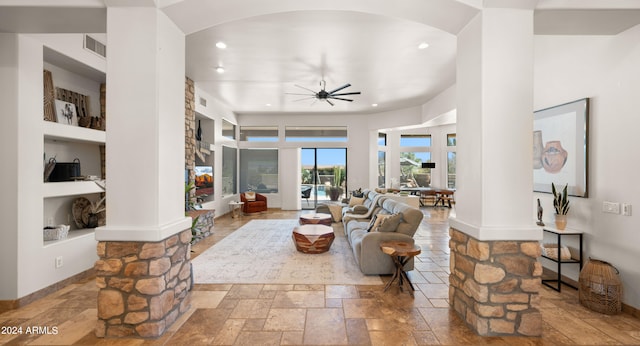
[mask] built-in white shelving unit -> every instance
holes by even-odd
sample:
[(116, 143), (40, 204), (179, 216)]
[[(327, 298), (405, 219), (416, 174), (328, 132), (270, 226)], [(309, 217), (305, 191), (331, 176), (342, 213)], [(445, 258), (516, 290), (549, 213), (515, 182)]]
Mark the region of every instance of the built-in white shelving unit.
[[(99, 130), (49, 121), (42, 120), (42, 129), (44, 157), (45, 162), (54, 156), (57, 162), (69, 162), (79, 157), (82, 175), (93, 175), (100, 176), (100, 146), (106, 144), (106, 132)], [(82, 244), (92, 240), (94, 229), (79, 228), (73, 219), (71, 207), (75, 198), (84, 197), (90, 200), (97, 200), (105, 190), (94, 181), (67, 181), (63, 182), (42, 182), (42, 194), (44, 209), (42, 227), (61, 224), (70, 224), (71, 228), (66, 239), (43, 241), (45, 247), (59, 246), (64, 247), (72, 246), (82, 238)], [(91, 101), (89, 105), (90, 116), (99, 116), (100, 84), (106, 81), (106, 73), (75, 58), (44, 45), (43, 50), (43, 63), (44, 69), (51, 71), (54, 87), (60, 87), (84, 95), (88, 95)]]

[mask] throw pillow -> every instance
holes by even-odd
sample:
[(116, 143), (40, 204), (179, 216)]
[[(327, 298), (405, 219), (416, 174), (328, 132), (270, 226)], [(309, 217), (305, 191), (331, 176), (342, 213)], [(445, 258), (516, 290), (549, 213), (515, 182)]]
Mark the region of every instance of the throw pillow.
[(395, 232), (399, 224), (401, 223), (402, 219), (402, 214), (398, 213), (390, 215), (388, 217), (384, 218), (380, 224), (378, 226), (377, 231), (380, 232)]
[(352, 207), (358, 205), (363, 205), (364, 203), (364, 198), (362, 197), (358, 197), (352, 196), (349, 201), (349, 207)]
[(369, 224), (368, 231), (368, 232), (377, 231), (381, 223), (387, 218), (391, 216), (391, 214), (385, 214), (379, 213), (375, 215), (374, 216)]
[(256, 197), (255, 192), (251, 191), (247, 191), (246, 193), (245, 191), (245, 199), (248, 201), (255, 201), (256, 199)]

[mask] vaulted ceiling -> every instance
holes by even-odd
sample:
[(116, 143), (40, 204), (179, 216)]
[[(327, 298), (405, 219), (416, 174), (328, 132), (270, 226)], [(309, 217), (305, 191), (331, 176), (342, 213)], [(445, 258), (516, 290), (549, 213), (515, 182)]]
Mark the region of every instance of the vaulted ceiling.
[[(0, 32), (104, 32), (106, 28), (106, 5), (157, 5), (186, 35), (186, 75), (195, 81), (199, 87), (237, 113), (285, 113), (296, 114), (336, 112), (347, 113), (366, 113), (421, 105), (455, 83), (456, 35), (484, 6), (500, 7), (504, 0), (349, 0), (326, 0), (321, 2), (296, 0), (126, 0), (61, 0), (54, 6), (43, 0), (0, 0)], [(584, 0), (580, 1), (548, 0), (526, 0), (518, 3), (523, 7), (536, 8), (534, 28), (535, 34), (615, 34), (640, 23), (640, 3), (632, 0)], [(324, 79), (327, 91), (351, 83), (340, 92), (362, 92), (344, 97), (354, 102), (334, 101), (335, 106), (297, 94), (311, 94), (310, 90), (319, 91)], [(225, 42), (226, 49), (216, 47), (217, 42)], [(224, 73), (216, 72), (219, 67), (224, 68)], [(64, 20), (71, 14), (75, 20)]]

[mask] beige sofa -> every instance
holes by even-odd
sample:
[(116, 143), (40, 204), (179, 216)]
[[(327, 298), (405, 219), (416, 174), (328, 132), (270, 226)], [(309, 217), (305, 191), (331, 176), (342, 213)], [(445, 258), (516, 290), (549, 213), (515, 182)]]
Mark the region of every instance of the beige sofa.
[[(413, 237), (423, 218), (423, 214), (420, 210), (403, 203), (377, 195), (374, 191), (366, 197), (371, 203), (375, 200), (375, 204), (370, 205), (372, 212), (367, 218), (346, 211), (343, 216), (343, 221), (345, 234), (354, 254), (358, 266), (363, 273), (368, 275), (381, 274), (391, 274), (396, 270), (391, 257), (380, 250), (380, 243), (384, 241), (403, 241), (414, 244)], [(376, 214), (397, 214), (401, 215), (399, 224), (391, 230), (380, 231), (376, 230), (369, 231), (371, 218)], [(413, 258), (405, 266), (405, 270), (413, 270)]]

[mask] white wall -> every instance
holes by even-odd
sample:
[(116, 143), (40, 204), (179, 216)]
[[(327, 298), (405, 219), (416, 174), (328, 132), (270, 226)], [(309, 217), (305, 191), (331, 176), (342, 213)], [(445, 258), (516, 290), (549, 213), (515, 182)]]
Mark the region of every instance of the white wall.
[[(570, 198), (572, 207), (569, 213), (568, 227), (585, 232), (585, 258), (591, 257), (609, 262), (619, 269), (624, 286), (623, 302), (636, 308), (640, 308), (640, 237), (638, 217), (640, 213), (640, 186), (636, 180), (640, 166), (640, 137), (637, 132), (640, 125), (640, 25), (615, 36), (535, 36), (534, 95), (535, 110), (542, 109), (586, 97), (591, 98), (589, 126), (588, 198)], [(631, 216), (608, 214), (601, 212), (603, 200), (631, 204), (636, 208)], [(540, 198), (544, 209), (544, 221), (549, 224), (553, 223), (553, 211), (551, 194), (535, 193), (533, 199)], [(578, 272), (566, 264), (562, 271), (577, 280)]]
[[(19, 177), (18, 164), (4, 166), (0, 173), (0, 199), (0, 217), (3, 221), (3, 228), (0, 234), (0, 277), (0, 300), (16, 299), (17, 293), (18, 269), (17, 265), (18, 251), (18, 204), (15, 200), (18, 196), (18, 182)], [(5, 163), (18, 162), (19, 154), (16, 148), (18, 144), (18, 128), (19, 118), (11, 115), (18, 114), (19, 109), (17, 84), (19, 83), (18, 76), (18, 35), (0, 33), (0, 103), (4, 105), (2, 114), (3, 125), (0, 129), (0, 157)]]
[[(42, 128), (43, 106), (43, 46), (46, 45), (59, 51), (74, 51), (78, 42), (82, 48), (82, 35), (24, 35), (2, 34), (0, 38), (1, 84), (4, 125), (1, 132), (3, 161), (15, 163), (2, 171), (2, 179), (8, 186), (2, 185), (2, 204), (3, 230), (0, 234), (1, 271), (0, 300), (10, 300), (19, 298), (86, 270), (92, 267), (97, 257), (95, 250), (95, 240), (91, 235), (44, 246), (43, 241), (43, 213), (42, 182), (44, 141)], [(105, 66), (95, 54), (79, 54), (75, 59), (91, 66)], [(64, 256), (63, 268), (54, 268), (56, 256)]]
[[(195, 84), (195, 96), (196, 112), (200, 115), (212, 120), (212, 127), (202, 129), (204, 134), (213, 132), (213, 141), (210, 143), (213, 144), (214, 166), (214, 194), (213, 201), (202, 204), (204, 209), (214, 209), (216, 218), (230, 211), (228, 202), (239, 199), (238, 195), (223, 196), (222, 191), (222, 153), (222, 148), (223, 144), (231, 147), (237, 147), (236, 142), (222, 137), (222, 125), (223, 119), (237, 125), (238, 121), (236, 115), (225, 106), (201, 89)], [(206, 100), (206, 106), (200, 105), (200, 99)]]

